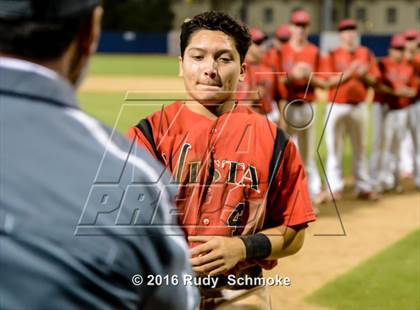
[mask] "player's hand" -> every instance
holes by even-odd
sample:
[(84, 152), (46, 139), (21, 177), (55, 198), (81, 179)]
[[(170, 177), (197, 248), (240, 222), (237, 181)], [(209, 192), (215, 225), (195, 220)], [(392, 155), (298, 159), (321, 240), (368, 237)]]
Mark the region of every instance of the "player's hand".
[(358, 76), (361, 77), (365, 76), (368, 72), (368, 67), (364, 64), (360, 64), (357, 69), (357, 71), (356, 71)]
[(213, 276), (222, 274), (235, 267), (240, 261), (244, 261), (246, 256), (246, 251), (245, 246), (242, 240), (236, 237), (206, 236), (191, 236), (187, 238), (191, 242), (195, 242), (202, 243), (190, 250), (192, 268), (194, 272), (203, 275), (208, 275)]
[(311, 73), (311, 67), (309, 64), (302, 62), (298, 62), (298, 63), (294, 65), (290, 73), (291, 77), (296, 80), (299, 80), (309, 78), (309, 77)]
[(357, 60), (353, 60), (350, 65), (347, 69), (347, 72), (352, 75), (353, 74), (356, 72), (357, 72), (358, 69), (361, 64), (361, 62), (360, 61), (356, 59)]
[(400, 87), (394, 92), (395, 97), (396, 96), (401, 97), (406, 97), (410, 98), (415, 96), (416, 94), (416, 90), (412, 88), (404, 86)]

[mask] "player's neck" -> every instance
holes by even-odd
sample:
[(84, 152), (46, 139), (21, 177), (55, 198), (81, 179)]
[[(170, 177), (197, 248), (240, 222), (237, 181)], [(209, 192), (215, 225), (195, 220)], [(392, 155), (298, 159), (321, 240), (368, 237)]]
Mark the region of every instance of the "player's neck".
[(395, 57), (391, 56), (389, 56), (389, 58), (391, 61), (392, 62), (398, 64), (402, 63), (404, 59), (402, 58)]
[(298, 50), (302, 49), (307, 43), (308, 42), (306, 38), (291, 38), (289, 42), (289, 43), (293, 49)]
[(219, 104), (203, 104), (197, 101), (189, 101), (186, 105), (187, 108), (193, 112), (204, 116), (210, 119), (211, 120), (215, 120), (220, 116), (225, 113), (233, 110), (235, 106), (235, 101), (233, 100), (229, 100)]
[(350, 52), (354, 52), (356, 50), (357, 46), (357, 45), (348, 44), (344, 42), (341, 44), (341, 48), (346, 51), (352, 53)]

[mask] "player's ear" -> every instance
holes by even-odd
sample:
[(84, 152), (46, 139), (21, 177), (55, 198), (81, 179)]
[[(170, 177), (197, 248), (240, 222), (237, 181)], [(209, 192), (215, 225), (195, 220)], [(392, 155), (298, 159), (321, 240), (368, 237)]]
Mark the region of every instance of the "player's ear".
[(179, 71), (178, 75), (179, 77), (183, 77), (183, 70), (182, 63), (183, 61), (182, 56), (180, 56), (178, 57), (179, 65)]
[(246, 79), (245, 78), (247, 70), (247, 65), (245, 62), (241, 64), (241, 68), (239, 77), (239, 81), (242, 82)]
[(103, 12), (103, 8), (99, 6), (97, 6), (94, 10), (92, 21), (92, 35), (90, 47), (89, 52), (92, 54), (96, 52), (99, 41), (101, 30)]
[(101, 29), (101, 22), (103, 14), (103, 7), (97, 6), (93, 11), (91, 17), (87, 21), (83, 23), (78, 35), (79, 39), (79, 47), (80, 51), (83, 55), (87, 55), (89, 56), (93, 54), (96, 50), (98, 45)]

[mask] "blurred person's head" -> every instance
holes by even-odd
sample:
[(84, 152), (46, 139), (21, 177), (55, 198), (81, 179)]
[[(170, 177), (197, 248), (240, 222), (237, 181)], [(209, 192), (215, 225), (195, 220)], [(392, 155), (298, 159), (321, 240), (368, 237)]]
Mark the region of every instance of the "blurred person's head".
[(99, 38), (102, 12), (99, 0), (32, 0), (12, 1), (0, 0), (0, 55), (26, 60), (46, 66), (55, 71), (68, 80), (75, 86), (79, 83), (86, 70), (90, 56), (95, 52)]
[(415, 29), (407, 29), (403, 34), (404, 37), (406, 41), (406, 48), (410, 50), (416, 50), (418, 43), (420, 31), (418, 31)]
[(244, 79), (246, 72), (246, 66), (244, 62), (245, 56), (251, 43), (251, 38), (247, 27), (240, 24), (227, 14), (219, 12), (210, 11), (197, 15), (191, 19), (186, 20), (183, 24), (181, 29), (180, 44), (181, 55), (179, 59), (180, 69), (180, 76), (183, 77), (186, 90), (189, 97), (198, 102), (205, 105), (218, 104), (235, 98), (235, 92), (238, 82)]
[(310, 16), (306, 11), (302, 10), (295, 10), (291, 15), (289, 28), (291, 34), (290, 39), (296, 42), (300, 42), (301, 43), (306, 41), (307, 39), (308, 33), (308, 29), (310, 22)]
[(420, 32), (413, 28), (414, 29), (408, 29), (402, 33), (403, 38), (404, 36), (405, 42), (405, 55), (408, 60), (412, 60), (414, 57), (420, 42)]
[(264, 54), (266, 50), (266, 44), (267, 36), (263, 31), (258, 28), (254, 27), (253, 26), (250, 30), (251, 39), (252, 43), (248, 50), (246, 57), (247, 61), (251, 63), (259, 63)]
[(352, 51), (353, 50), (357, 47), (358, 43), (358, 39), (359, 35), (357, 30), (357, 26), (356, 22), (352, 19), (344, 19), (339, 22), (339, 25), (338, 29), (342, 47), (343, 47), (348, 50)]
[(274, 37), (273, 41), (274, 47), (278, 50), (280, 50), (283, 45), (287, 42), (289, 41), (291, 34), (289, 27), (289, 25), (285, 24), (283, 24), (276, 28)]
[(390, 43), (389, 53), (389, 57), (394, 61), (396, 62), (400, 62), (403, 60), (405, 47), (406, 43), (406, 39), (405, 39), (404, 35), (398, 34), (392, 36)]

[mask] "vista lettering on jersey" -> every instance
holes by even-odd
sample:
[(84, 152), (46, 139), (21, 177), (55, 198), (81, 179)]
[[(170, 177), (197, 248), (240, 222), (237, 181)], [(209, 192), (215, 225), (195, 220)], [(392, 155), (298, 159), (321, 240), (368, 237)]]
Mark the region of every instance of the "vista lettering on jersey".
[[(207, 167), (210, 180), (208, 183), (221, 183), (232, 184), (242, 186), (247, 186), (254, 191), (259, 192), (259, 186), (258, 173), (256, 167), (246, 163), (223, 159), (213, 159), (211, 157)], [(199, 176), (205, 166), (203, 164), (204, 160), (195, 160), (187, 161), (188, 154), (192, 147), (190, 143), (183, 143), (179, 157), (178, 164), (175, 171), (175, 180), (177, 183), (190, 184), (196, 184), (201, 183)], [(189, 177), (184, 181), (183, 176), (187, 176)]]

